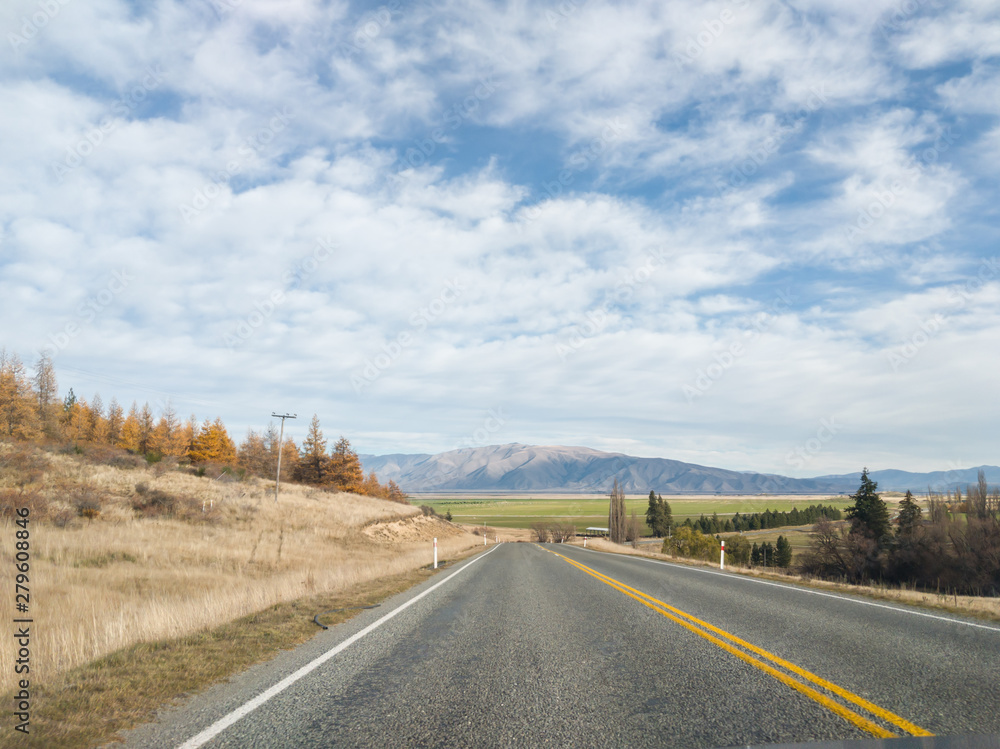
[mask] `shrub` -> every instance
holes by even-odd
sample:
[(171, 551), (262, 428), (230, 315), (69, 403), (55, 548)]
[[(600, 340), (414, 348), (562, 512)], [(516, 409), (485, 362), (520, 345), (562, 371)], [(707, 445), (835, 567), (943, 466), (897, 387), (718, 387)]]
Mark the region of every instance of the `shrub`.
[(549, 523), (542, 521), (534, 522), (531, 527), (537, 542), (542, 543), (548, 542), (550, 533)]
[(136, 494), (131, 501), (132, 509), (145, 517), (172, 516), (175, 512), (177, 504), (177, 498), (170, 494), (158, 489), (150, 490), (146, 484), (142, 483), (136, 485)]
[(173, 456), (168, 456), (153, 465), (153, 472), (156, 477), (161, 477), (167, 472), (176, 468), (178, 464), (178, 459)]
[(91, 521), (95, 518), (100, 516), (101, 512), (101, 503), (98, 494), (92, 489), (88, 487), (82, 487), (73, 492), (73, 504), (79, 517), (84, 517)]
[(16, 486), (23, 487), (41, 480), (49, 464), (44, 455), (34, 450), (21, 448), (10, 452), (0, 454), (0, 475), (8, 479)]
[(571, 540), (576, 534), (576, 529), (574, 524), (569, 522), (554, 522), (549, 525), (549, 532), (553, 541), (561, 543)]
[(65, 528), (71, 525), (72, 521), (77, 515), (71, 510), (64, 508), (52, 513), (51, 518), (53, 525), (59, 528)]
[(741, 566), (748, 566), (750, 562), (751, 548), (750, 542), (744, 536), (732, 536), (726, 539), (726, 563)]
[(683, 525), (676, 528), (672, 537), (665, 539), (662, 548), (662, 553), (671, 555), (698, 559), (711, 560), (718, 554), (720, 546), (714, 537), (704, 535), (699, 531), (687, 526)]
[(18, 508), (29, 508), (29, 518), (33, 520), (42, 520), (48, 516), (49, 508), (49, 500), (37, 491), (16, 491), (9, 489), (1, 489), (0, 494), (0, 518), (17, 518), (16, 512)]
[(134, 469), (144, 465), (144, 459), (140, 456), (131, 453), (124, 449), (108, 445), (96, 444), (89, 444), (83, 450), (84, 459), (88, 462), (98, 465), (107, 465), (113, 467), (127, 469)]

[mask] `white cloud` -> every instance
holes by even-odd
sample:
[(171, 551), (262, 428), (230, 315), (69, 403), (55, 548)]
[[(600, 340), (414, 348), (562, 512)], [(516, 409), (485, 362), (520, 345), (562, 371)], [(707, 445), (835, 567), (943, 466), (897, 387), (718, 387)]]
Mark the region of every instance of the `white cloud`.
[(987, 4), (964, 4), (973, 7), (947, 9), (943, 16), (913, 18), (905, 27), (905, 32), (897, 43), (901, 60), (914, 68), (927, 68), (959, 60), (988, 58), (1000, 54), (1000, 30), (996, 5)]
[[(847, 470), (877, 454), (899, 467), (939, 467), (945, 450), (987, 423), (978, 404), (993, 392), (985, 375), (997, 339), (997, 289), (987, 284), (959, 309), (945, 303), (996, 241), (977, 213), (996, 188), (975, 196), (997, 133), (989, 61), (974, 60), (969, 75), (925, 83), (905, 68), (989, 53), (989, 34), (968, 19), (966, 31), (940, 31), (920, 18), (903, 19), (887, 51), (876, 33), (892, 3), (813, 4), (796, 9), (738, 2), (687, 5), (566, 3), (559, 6), (472, 4), (356, 10), (343, 3), (247, 1), (223, 13), (208, 3), (165, 2), (141, 13), (119, 2), (68, 3), (33, 39), (3, 52), (12, 62), (0, 80), (0, 137), (7, 147), (0, 162), (0, 308), (8, 347), (28, 354), (57, 341), (62, 386), (123, 400), (172, 397), (180, 411), (224, 417), (238, 435), (278, 407), (321, 415), (329, 431), (358, 436), (365, 451), (433, 451), (454, 446), (494, 406), (510, 410), (502, 441), (569, 442), (798, 475)], [(849, 425), (810, 466), (789, 466), (785, 454), (830, 416)], [(889, 359), (943, 303), (949, 315), (915, 356), (893, 370)], [(905, 187), (853, 241), (846, 239), (852, 223), (897, 181)], [(720, 375), (690, 404), (682, 389), (715, 363)], [(9, 4), (0, 20), (14, 30), (34, 4)], [(990, 461), (988, 440), (963, 448), (970, 463)], [(115, 272), (130, 276), (125, 288), (103, 296)], [(377, 375), (358, 392), (353, 380), (370, 365)], [(925, 433), (918, 445), (899, 441), (898, 431)], [(956, 122), (957, 112), (976, 112), (986, 123)], [(690, 60), (677, 56), (709, 34)], [(746, 348), (722, 366), (734, 342)], [(785, 288), (797, 299), (778, 305)]]

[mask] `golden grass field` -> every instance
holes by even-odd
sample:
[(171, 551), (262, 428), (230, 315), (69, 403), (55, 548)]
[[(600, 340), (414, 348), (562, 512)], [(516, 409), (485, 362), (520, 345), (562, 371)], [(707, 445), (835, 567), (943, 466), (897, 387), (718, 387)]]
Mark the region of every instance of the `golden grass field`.
[[(46, 454), (47, 467), (33, 487), (49, 500), (49, 515), (73, 516), (64, 528), (46, 521), (30, 521), (31, 551), (32, 683), (43, 683), (76, 666), (136, 643), (174, 638), (216, 626), (279, 603), (321, 593), (335, 592), (429, 564), (432, 559), (431, 537), (438, 537), (440, 558), (446, 559), (480, 543), (482, 539), (444, 521), (421, 515), (417, 507), (344, 493), (331, 493), (299, 485), (282, 485), (279, 504), (273, 501), (273, 483), (255, 479), (228, 483), (174, 470), (159, 473), (148, 467), (128, 469), (88, 464), (72, 456)], [(184, 499), (185, 519), (137, 516), (131, 505), (139, 483)], [(8, 518), (1, 529), (2, 581), (13, 602), (14, 523)], [(77, 517), (68, 498), (79, 487), (89, 487), (101, 502), (100, 515), (93, 520)], [(14, 642), (8, 636), (0, 649), (1, 692), (8, 693), (14, 689)]]

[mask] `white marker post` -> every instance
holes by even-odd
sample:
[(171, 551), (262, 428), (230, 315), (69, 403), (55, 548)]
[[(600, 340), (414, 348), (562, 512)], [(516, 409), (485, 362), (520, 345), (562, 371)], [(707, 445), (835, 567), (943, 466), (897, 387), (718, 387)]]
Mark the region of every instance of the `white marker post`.
[(436, 536), (433, 540), (433, 545), (434, 565), (434, 569), (438, 569), (438, 559), (437, 540)]
[(583, 545), (585, 549), (587, 544), (587, 539), (588, 538), (584, 537), (584, 541)]
[(723, 539), (721, 543), (720, 560), (720, 570), (724, 569), (725, 549), (725, 542)]

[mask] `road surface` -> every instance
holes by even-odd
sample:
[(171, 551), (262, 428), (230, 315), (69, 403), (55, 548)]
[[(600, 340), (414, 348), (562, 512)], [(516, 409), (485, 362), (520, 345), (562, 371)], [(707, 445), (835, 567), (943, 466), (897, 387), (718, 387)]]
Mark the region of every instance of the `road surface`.
[(1000, 625), (685, 566), (590, 551), (571, 546), (506, 543), (448, 569), (414, 589), (323, 633), (299, 648), (213, 688), (128, 735), (128, 747), (576, 747), (719, 747), (928, 735), (1000, 734)]

